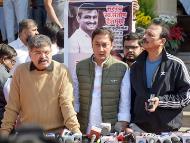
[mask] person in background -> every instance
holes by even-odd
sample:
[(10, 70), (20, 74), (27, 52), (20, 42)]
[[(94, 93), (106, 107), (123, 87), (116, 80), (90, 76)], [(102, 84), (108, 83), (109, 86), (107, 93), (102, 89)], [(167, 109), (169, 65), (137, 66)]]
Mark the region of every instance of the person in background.
[(31, 62), (24, 63), (18, 66), (13, 76), (11, 87), (9, 100), (6, 107), (0, 131), (1, 135), (9, 135), (14, 125), (19, 113), (21, 125), (26, 124), (34, 124), (43, 128), (47, 132), (54, 132), (61, 131), (65, 127), (71, 131), (75, 133), (80, 133), (79, 127), (80, 128), (73, 105), (73, 88), (72, 83), (69, 72), (63, 64), (57, 62), (52, 60), (52, 56), (51, 41), (47, 36), (43, 35), (35, 35), (29, 39), (28, 43), (29, 53), (31, 60)]
[(40, 34), (43, 26), (44, 28), (44, 26), (46, 22), (47, 15), (44, 5), (44, 1), (42, 0), (31, 0), (31, 5), (32, 9), (31, 12), (32, 20), (33, 18), (36, 22), (38, 26), (38, 30)]
[(48, 36), (51, 40), (52, 44), (52, 55), (54, 55), (58, 53), (59, 49), (58, 45), (57, 44), (57, 34), (60, 29), (60, 28), (57, 24), (52, 22), (53, 23), (46, 23), (46, 24), (43, 28), (41, 34)]
[(131, 89), (131, 98), (132, 96), (131, 105), (131, 114), (132, 118), (131, 121), (135, 126), (131, 126), (132, 128), (136, 126), (146, 132), (156, 133), (176, 131), (181, 127), (182, 123), (182, 111), (185, 106), (189, 105), (190, 101), (190, 77), (187, 68), (182, 60), (166, 52), (164, 47), (168, 39), (169, 32), (167, 27), (165, 23), (159, 18), (154, 18), (150, 26), (146, 30), (143, 40), (142, 46), (144, 50), (138, 57), (135, 62), (131, 67), (130, 73)]
[(122, 62), (123, 58), (120, 53), (115, 50), (112, 50), (110, 54), (115, 58), (119, 60), (120, 62), (121, 60)]
[(13, 69), (12, 68), (12, 73), (18, 65), (22, 63), (24, 63), (28, 61), (30, 61), (30, 59), (28, 53), (28, 49), (27, 44), (29, 37), (39, 34), (38, 32), (38, 28), (36, 22), (34, 20), (30, 19), (26, 19), (22, 20), (19, 24), (19, 32), (17, 40), (16, 40), (8, 44), (15, 49), (17, 53), (16, 62), (16, 63)]
[(82, 3), (78, 9), (76, 18), (78, 23), (79, 23), (79, 28), (73, 33), (69, 39), (69, 52), (74, 53), (93, 53), (92, 49), (91, 38), (92, 32), (97, 28), (98, 24), (98, 16), (99, 16), (97, 8), (95, 4), (93, 3)]
[(64, 29), (60, 29), (57, 34), (56, 36), (57, 40), (57, 43), (56, 41), (58, 48), (59, 46), (59, 52), (57, 54), (53, 55), (52, 59), (61, 63), (64, 63)]
[(124, 55), (123, 62), (127, 63), (129, 66), (130, 68), (131, 66), (135, 61), (137, 57), (143, 50), (143, 49), (140, 44), (140, 40), (142, 40), (138, 34), (133, 32), (130, 32), (130, 33), (124, 36), (123, 39), (123, 49)]
[(76, 76), (74, 77), (75, 101), (75, 109), (78, 113), (78, 119), (81, 126), (81, 131), (84, 133), (89, 133), (92, 126), (100, 127), (101, 122), (107, 123), (111, 123), (113, 130), (114, 124), (117, 128), (121, 127), (120, 130), (124, 130), (127, 126), (130, 121), (130, 104), (131, 98), (130, 89), (129, 70), (128, 65), (112, 57), (110, 53), (113, 47), (113, 39), (114, 41), (113, 33), (109, 30), (105, 28), (100, 28), (95, 30), (92, 34), (92, 41), (93, 53), (91, 57), (87, 59), (81, 61), (77, 64), (76, 69)]
[(5, 99), (5, 94), (4, 96), (3, 88), (5, 84), (9, 77), (10, 78), (11, 76), (10, 71), (13, 67), (16, 61), (16, 58), (17, 54), (15, 50), (11, 46), (4, 44), (0, 44), (0, 125), (1, 123), (2, 118), (3, 120), (3, 115), (5, 110), (5, 106), (7, 103)]
[[(17, 28), (19, 24), (23, 19), (27, 19), (28, 17), (28, 9), (29, 3), (28, 5), (28, 0), (3, 0), (3, 8), (4, 14), (5, 26), (7, 37), (8, 43), (9, 43), (15, 40), (15, 33), (19, 32), (18, 31)], [(16, 30), (15, 28), (16, 26)]]
[(47, 14), (47, 23), (52, 22), (57, 23), (55, 24), (59, 25), (60, 28), (64, 28), (64, 1), (66, 0), (44, 0), (44, 3)]

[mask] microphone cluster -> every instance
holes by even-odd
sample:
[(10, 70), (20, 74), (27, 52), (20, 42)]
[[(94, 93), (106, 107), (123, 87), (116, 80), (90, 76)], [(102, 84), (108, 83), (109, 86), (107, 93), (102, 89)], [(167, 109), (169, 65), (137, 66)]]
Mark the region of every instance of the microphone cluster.
[(131, 133), (119, 132), (111, 133), (111, 124), (109, 124), (105, 123), (107, 124), (102, 124), (100, 128), (93, 126), (92, 127), (89, 134), (85, 135), (79, 134), (74, 134), (68, 130), (65, 129), (61, 134), (48, 134), (45, 136), (51, 138), (55, 138), (58, 143), (95, 143), (93, 142), (100, 143), (190, 143), (190, 133), (186, 132), (187, 133), (177, 132), (166, 132), (162, 133), (159, 135), (151, 133), (141, 133), (137, 132)]
[(74, 133), (73, 133), (70, 131), (66, 129), (65, 128), (61, 134), (57, 133), (49, 133), (45, 135), (48, 139), (49, 138), (56, 140), (58, 143), (82, 143), (82, 134)]
[(173, 132), (165, 133), (166, 132), (162, 133), (159, 135), (154, 134), (150, 133), (142, 133), (139, 135), (135, 136), (136, 142), (137, 143), (190, 143), (190, 133), (175, 132), (171, 133)]

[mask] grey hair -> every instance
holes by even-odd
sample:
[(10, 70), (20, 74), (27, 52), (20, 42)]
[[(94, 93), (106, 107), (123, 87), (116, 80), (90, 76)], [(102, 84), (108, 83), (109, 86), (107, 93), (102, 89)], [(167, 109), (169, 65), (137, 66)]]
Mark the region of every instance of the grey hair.
[(38, 34), (40, 35), (36, 35), (29, 38), (28, 43), (28, 47), (30, 51), (32, 48), (41, 48), (47, 46), (49, 46), (51, 48), (52, 43), (49, 37), (45, 36), (46, 35)]

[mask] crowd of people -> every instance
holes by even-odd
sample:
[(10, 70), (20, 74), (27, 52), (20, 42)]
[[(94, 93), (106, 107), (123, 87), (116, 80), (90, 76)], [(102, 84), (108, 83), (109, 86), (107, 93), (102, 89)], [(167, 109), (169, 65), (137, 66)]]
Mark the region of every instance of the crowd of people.
[[(0, 117), (1, 123), (0, 134), (6, 136), (15, 133), (15, 128), (23, 124), (33, 124), (38, 125), (43, 128), (45, 133), (54, 132), (58, 132), (64, 128), (67, 128), (74, 133), (88, 134), (93, 126), (100, 127), (101, 123), (111, 123), (112, 131), (116, 130), (130, 132), (147, 132), (156, 133), (176, 131), (181, 127), (182, 121), (182, 111), (185, 106), (189, 105), (190, 101), (190, 77), (187, 69), (182, 60), (168, 53), (165, 49), (165, 45), (168, 39), (169, 33), (168, 29), (164, 22), (160, 18), (155, 18), (146, 30), (137, 30), (129, 33), (123, 37), (123, 50), (124, 56), (120, 61), (111, 54), (114, 44), (114, 36), (112, 31), (106, 28), (97, 28), (92, 32), (87, 33), (91, 39), (92, 55), (88, 58), (77, 63), (75, 74), (72, 78), (68, 69), (64, 64), (63, 55), (64, 40), (63, 19), (60, 19), (63, 9), (60, 7), (63, 0), (44, 0), (44, 4), (50, 21), (55, 22), (46, 24), (41, 32), (38, 31), (38, 26), (35, 20), (22, 18), (24, 19), (19, 22), (18, 39), (12, 41), (8, 44), (0, 44)], [(79, 14), (77, 18), (80, 25), (82, 15)], [(96, 14), (97, 10), (92, 10), (92, 14)], [(78, 37), (73, 39), (80, 39), (80, 35), (74, 34)], [(80, 27), (75, 32), (79, 31), (84, 27)], [(92, 16), (96, 21), (97, 17)], [(78, 41), (73, 41), (73, 45)], [(8, 3), (9, 0), (4, 0)]]

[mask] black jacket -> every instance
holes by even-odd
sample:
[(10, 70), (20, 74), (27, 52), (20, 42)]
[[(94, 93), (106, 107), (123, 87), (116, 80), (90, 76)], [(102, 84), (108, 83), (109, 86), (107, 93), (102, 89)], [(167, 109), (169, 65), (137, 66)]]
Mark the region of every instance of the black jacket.
[[(158, 132), (177, 130), (181, 127), (182, 113), (182, 109), (189, 104), (190, 100), (190, 77), (186, 67), (182, 60), (170, 54), (163, 50), (162, 55), (162, 59), (160, 64), (153, 77), (153, 82), (151, 89), (147, 89), (146, 78), (146, 64), (147, 52), (145, 51), (139, 56), (136, 62), (132, 65), (130, 79), (131, 77), (132, 99), (131, 103), (132, 107), (131, 108), (132, 122), (137, 124), (140, 127), (147, 132), (151, 132), (160, 133)], [(150, 94), (155, 94), (159, 98), (160, 102), (158, 107), (155, 112), (151, 113), (145, 110), (145, 102), (150, 98)]]

